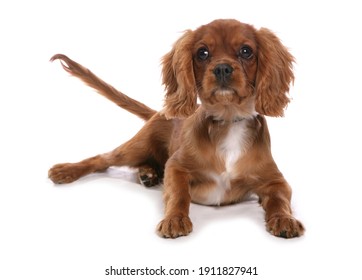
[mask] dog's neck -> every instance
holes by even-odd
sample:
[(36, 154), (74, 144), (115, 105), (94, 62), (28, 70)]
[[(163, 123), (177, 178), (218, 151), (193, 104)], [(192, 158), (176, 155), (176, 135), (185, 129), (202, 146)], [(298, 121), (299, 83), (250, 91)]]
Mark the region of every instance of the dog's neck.
[(203, 116), (204, 114), (205, 118), (209, 119), (213, 122), (212, 123), (220, 125), (227, 124), (231, 124), (239, 122), (250, 119), (254, 119), (258, 114), (255, 110), (241, 110), (240, 108), (236, 108), (231, 106), (222, 110), (215, 111), (206, 109), (204, 106), (200, 106), (200, 110), (203, 111)]

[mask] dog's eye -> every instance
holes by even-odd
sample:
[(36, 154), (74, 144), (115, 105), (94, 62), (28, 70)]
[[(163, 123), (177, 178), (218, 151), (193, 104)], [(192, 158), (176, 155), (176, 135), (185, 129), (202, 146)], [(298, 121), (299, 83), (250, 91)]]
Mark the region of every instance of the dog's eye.
[(251, 47), (246, 45), (245, 45), (243, 46), (242, 46), (239, 52), (239, 56), (244, 59), (248, 59), (252, 58), (253, 54), (253, 51)]
[(198, 48), (197, 55), (197, 56), (199, 59), (204, 61), (205, 60), (209, 57), (209, 52), (207, 48), (203, 47), (202, 46), (199, 50)]

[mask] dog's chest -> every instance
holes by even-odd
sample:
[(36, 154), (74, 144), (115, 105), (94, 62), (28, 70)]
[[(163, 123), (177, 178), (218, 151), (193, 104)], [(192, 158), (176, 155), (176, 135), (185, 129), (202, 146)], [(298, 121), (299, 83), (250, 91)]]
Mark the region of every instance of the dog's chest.
[(243, 121), (239, 121), (232, 124), (229, 129), (224, 138), (220, 142), (219, 146), (217, 148), (217, 153), (219, 157), (223, 160), (226, 172), (232, 173), (234, 167), (236, 162), (244, 155), (247, 149), (248, 143), (250, 139), (249, 134), (249, 130), (247, 126), (247, 121), (245, 120)]
[(205, 204), (218, 205), (223, 203), (226, 194), (231, 188), (231, 180), (234, 179), (237, 174), (237, 162), (242, 159), (250, 145), (250, 132), (246, 120), (232, 123), (226, 135), (220, 140), (216, 150), (217, 157), (223, 167), (221, 171), (212, 172), (209, 174), (210, 178), (214, 181), (214, 185), (210, 188), (205, 200)]

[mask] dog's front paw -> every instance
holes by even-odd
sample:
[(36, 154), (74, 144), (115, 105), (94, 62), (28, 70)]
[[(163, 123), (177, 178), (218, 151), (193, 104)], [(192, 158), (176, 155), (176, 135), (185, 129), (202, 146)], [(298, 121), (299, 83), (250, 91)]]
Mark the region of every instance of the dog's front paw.
[(278, 237), (289, 238), (297, 237), (302, 236), (305, 230), (304, 227), (301, 222), (300, 222), (290, 215), (273, 215), (267, 222), (266, 226), (268, 231), (272, 234)]
[(75, 164), (68, 163), (64, 163), (62, 164), (57, 164), (52, 167), (48, 172), (48, 176), (55, 184), (59, 184), (70, 183), (78, 179), (82, 176), (82, 173), (80, 169), (75, 166)]
[(160, 222), (157, 228), (157, 230), (162, 237), (169, 238), (175, 238), (188, 235), (192, 230), (192, 223), (189, 217), (188, 216), (180, 215), (174, 215), (176, 216), (165, 217), (165, 219)]

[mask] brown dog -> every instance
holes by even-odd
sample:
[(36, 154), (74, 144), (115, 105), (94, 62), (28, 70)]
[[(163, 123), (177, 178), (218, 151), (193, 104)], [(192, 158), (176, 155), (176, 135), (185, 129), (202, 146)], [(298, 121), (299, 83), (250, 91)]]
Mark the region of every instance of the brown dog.
[[(164, 177), (165, 218), (160, 222), (157, 229), (161, 236), (173, 238), (189, 234), (192, 230), (192, 224), (188, 214), (191, 201), (208, 205), (222, 205), (240, 202), (250, 194), (256, 194), (265, 212), (266, 227), (273, 235), (288, 238), (302, 235), (304, 231), (303, 225), (291, 215), (291, 189), (272, 158), (269, 133), (264, 115), (271, 116), (282, 116), (284, 108), (289, 101), (287, 94), (290, 84), (294, 78), (292, 71), (293, 57), (272, 32), (264, 28), (257, 30), (252, 26), (233, 20), (216, 20), (193, 31), (186, 31), (163, 60), (163, 82), (166, 88), (165, 107), (161, 112), (157, 112), (123, 94), (101, 80), (87, 69), (63, 55), (55, 55), (51, 60), (60, 59), (65, 70), (77, 77), (120, 106), (147, 121), (142, 129), (130, 140), (109, 153), (102, 154), (76, 163), (57, 164), (49, 170), (49, 178), (55, 183), (68, 183), (93, 172), (106, 170), (110, 166), (128, 166), (140, 168), (142, 180), (151, 185)], [(201, 105), (197, 105), (197, 98), (201, 100)]]

